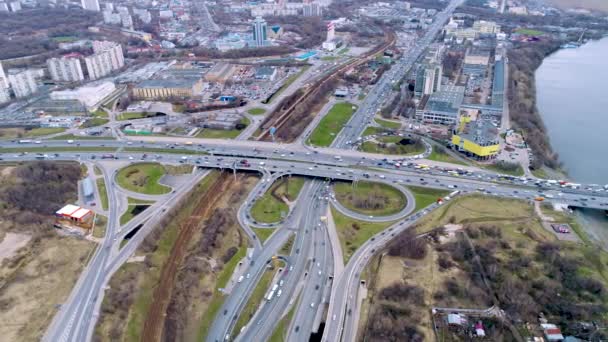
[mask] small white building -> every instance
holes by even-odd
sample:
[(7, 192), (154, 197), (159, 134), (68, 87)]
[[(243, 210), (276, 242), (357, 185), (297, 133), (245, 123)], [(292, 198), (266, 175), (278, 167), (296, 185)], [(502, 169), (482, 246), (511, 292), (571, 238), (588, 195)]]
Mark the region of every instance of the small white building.
[(92, 84), (84, 86), (71, 90), (55, 91), (50, 94), (51, 99), (56, 100), (78, 100), (89, 109), (96, 108), (103, 100), (105, 98), (114, 92), (116, 88), (113, 82), (101, 82), (103, 83)]

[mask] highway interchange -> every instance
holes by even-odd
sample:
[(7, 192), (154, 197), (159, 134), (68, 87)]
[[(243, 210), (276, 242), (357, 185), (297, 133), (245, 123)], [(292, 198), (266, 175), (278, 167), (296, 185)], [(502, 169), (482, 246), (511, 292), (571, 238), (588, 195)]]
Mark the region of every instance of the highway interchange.
[[(120, 140), (80, 140), (73, 142), (57, 140), (44, 140), (39, 143), (0, 142), (0, 156), (4, 161), (47, 160), (77, 160), (95, 163), (103, 172), (109, 199), (109, 214), (106, 234), (68, 298), (56, 316), (44, 337), (45, 341), (91, 341), (106, 286), (112, 275), (125, 263), (148, 233), (172, 206), (212, 169), (235, 170), (260, 173), (261, 179), (238, 211), (238, 221), (249, 238), (251, 251), (243, 262), (246, 276), (232, 287), (207, 335), (207, 341), (265, 341), (269, 339), (277, 323), (293, 308), (294, 314), (288, 330), (287, 341), (308, 341), (311, 332), (317, 331), (320, 321), (326, 322), (322, 341), (354, 341), (357, 333), (360, 274), (370, 257), (394, 237), (440, 205), (435, 203), (413, 215), (414, 202), (410, 195), (407, 208), (396, 217), (398, 221), (363, 244), (344, 265), (339, 240), (326, 218), (333, 201), (329, 180), (361, 181), (366, 180), (384, 182), (405, 190), (409, 185), (451, 190), (453, 194), (482, 193), (488, 195), (529, 200), (542, 196), (546, 201), (581, 207), (608, 209), (608, 193), (601, 185), (583, 185), (571, 187), (527, 177), (512, 177), (472, 168), (434, 163), (415, 157), (387, 157), (363, 153), (350, 149), (381, 106), (392, 84), (407, 73), (462, 0), (455, 0), (443, 11), (412, 51), (406, 53), (379, 81), (329, 148), (311, 148), (300, 143), (286, 144), (240, 140), (217, 140), (150, 137), (146, 138), (124, 137)], [(198, 167), (191, 180), (175, 188), (170, 194), (162, 196), (150, 207), (122, 227), (118, 219), (126, 206), (117, 193), (120, 189), (116, 183), (116, 172), (120, 167), (143, 160), (174, 164), (190, 164)], [(300, 192), (295, 206), (281, 222), (266, 224), (254, 222), (249, 212), (255, 200), (265, 192), (278, 177), (301, 175), (309, 178)], [(295, 240), (276, 281), (282, 280), (281, 295), (263, 303), (242, 331), (233, 331), (238, 317), (272, 257), (276, 255), (292, 235)], [(251, 227), (275, 228), (274, 233), (262, 245)], [(136, 227), (140, 230), (120, 249), (121, 241)], [(384, 218), (367, 217), (378, 222)]]

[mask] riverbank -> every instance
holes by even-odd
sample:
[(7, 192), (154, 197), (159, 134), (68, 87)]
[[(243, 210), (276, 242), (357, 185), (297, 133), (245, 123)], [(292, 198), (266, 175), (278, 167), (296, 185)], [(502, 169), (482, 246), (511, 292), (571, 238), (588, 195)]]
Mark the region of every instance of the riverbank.
[(556, 41), (543, 41), (541, 42), (520, 44), (508, 50), (509, 66), (509, 78), (508, 91), (510, 118), (513, 128), (521, 131), (528, 145), (532, 150), (535, 157), (530, 165), (531, 169), (539, 169), (545, 166), (552, 169), (559, 169), (558, 155), (553, 151), (548, 134), (540, 113), (537, 108), (536, 95), (535, 72), (547, 56), (558, 50), (562, 42)]

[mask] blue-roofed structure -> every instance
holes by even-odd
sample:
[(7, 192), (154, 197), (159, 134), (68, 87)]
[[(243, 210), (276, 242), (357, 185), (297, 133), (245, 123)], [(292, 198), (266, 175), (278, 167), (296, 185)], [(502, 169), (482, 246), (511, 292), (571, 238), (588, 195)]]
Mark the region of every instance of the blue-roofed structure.
[(445, 85), (442, 89), (428, 96), (423, 97), (416, 112), (416, 117), (421, 120), (428, 122), (444, 124), (450, 125), (455, 123), (458, 119), (460, 106), (461, 106), (463, 102), (465, 89), (463, 86)]
[(305, 61), (314, 56), (317, 55), (317, 51), (309, 51), (305, 53), (295, 57), (296, 60), (301, 61)]
[(83, 195), (86, 199), (90, 199), (94, 198), (94, 188), (92, 180), (88, 177), (82, 181), (82, 187)]
[(492, 89), (492, 106), (502, 108), (504, 99), (504, 84), (505, 80), (504, 76), (505, 70), (504, 60), (500, 59), (495, 62)]

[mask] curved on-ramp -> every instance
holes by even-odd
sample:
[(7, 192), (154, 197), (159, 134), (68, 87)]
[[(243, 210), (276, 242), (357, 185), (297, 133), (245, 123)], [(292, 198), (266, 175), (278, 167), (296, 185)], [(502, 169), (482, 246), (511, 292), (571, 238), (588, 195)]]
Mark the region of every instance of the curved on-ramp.
[(347, 216), (358, 220), (372, 222), (390, 222), (402, 219), (409, 215), (414, 211), (416, 204), (414, 195), (405, 187), (385, 181), (379, 181), (375, 180), (369, 182), (374, 183), (380, 183), (388, 185), (398, 190), (403, 193), (406, 199), (406, 205), (402, 210), (397, 213), (389, 215), (379, 216), (366, 215), (344, 207), (336, 198), (332, 188), (331, 199), (332, 206), (341, 213)]

